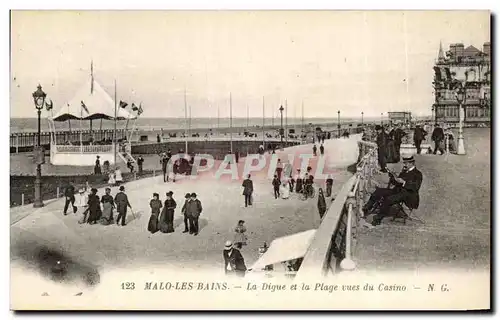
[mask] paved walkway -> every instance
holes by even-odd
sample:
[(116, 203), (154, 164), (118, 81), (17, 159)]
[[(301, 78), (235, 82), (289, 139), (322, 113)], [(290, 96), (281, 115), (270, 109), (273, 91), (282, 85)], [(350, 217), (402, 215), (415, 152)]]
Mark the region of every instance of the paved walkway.
[[(64, 200), (47, 201), (45, 208), (35, 209), (30, 205), (11, 209), (11, 255), (13, 263), (25, 265), (42, 245), (56, 248), (76, 261), (106, 269), (124, 267), (158, 266), (167, 267), (181, 267), (187, 270), (215, 270), (222, 272), (222, 249), (226, 240), (233, 239), (235, 226), (239, 219), (245, 219), (249, 244), (241, 250), (249, 267), (258, 258), (258, 247), (265, 241), (269, 243), (275, 238), (315, 228), (320, 224), (316, 199), (301, 201), (295, 193), (289, 200), (274, 199), (270, 180), (267, 176), (268, 165), (261, 172), (251, 175), (254, 182), (254, 206), (245, 209), (240, 179), (232, 180), (227, 176), (216, 180), (211, 172), (204, 173), (195, 180), (186, 179), (173, 183), (164, 183), (162, 177), (147, 178), (127, 183), (125, 188), (135, 212), (135, 219), (130, 212), (127, 217), (128, 223), (126, 227), (77, 224), (80, 214), (63, 216), (62, 211)], [(350, 139), (332, 140), (325, 142), (325, 163), (340, 164), (324, 170), (335, 174), (334, 194), (351, 175), (344, 168), (355, 161), (356, 135)], [(175, 233), (169, 234), (157, 233), (152, 235), (146, 230), (150, 214), (149, 203), (153, 192), (159, 192), (163, 201), (168, 190), (173, 190), (177, 206), (174, 219)], [(183, 233), (183, 218), (180, 213), (185, 192), (196, 192), (204, 207), (200, 220), (200, 233), (197, 237)], [(278, 151), (278, 156), (286, 160), (290, 154), (295, 154), (294, 168), (300, 167), (298, 155), (312, 153), (312, 145), (302, 145)], [(320, 158), (316, 156), (310, 163), (314, 170)], [(241, 158), (238, 170), (241, 174), (245, 158)], [(323, 185), (324, 181), (316, 181), (318, 187)], [(116, 194), (118, 188), (112, 188), (112, 195)], [(97, 195), (104, 194), (101, 188)]]
[[(490, 129), (465, 129), (465, 140), (467, 155), (463, 156), (453, 155), (444, 156), (424, 155), (415, 155), (417, 166), (423, 173), (423, 182), (420, 192), (420, 207), (414, 214), (424, 219), (424, 225), (409, 220), (405, 226), (400, 222), (393, 222), (387, 217), (381, 226), (373, 229), (362, 229), (354, 256), (359, 270), (385, 270), (394, 269), (415, 270), (422, 267), (435, 268), (481, 269), (485, 270), (489, 269), (490, 257), (491, 198), (490, 193)], [(386, 174), (376, 177), (380, 182), (387, 183)]]

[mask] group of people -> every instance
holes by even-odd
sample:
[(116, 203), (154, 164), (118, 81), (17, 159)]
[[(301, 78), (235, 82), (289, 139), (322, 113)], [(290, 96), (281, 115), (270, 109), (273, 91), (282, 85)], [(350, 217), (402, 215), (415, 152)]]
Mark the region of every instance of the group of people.
[(91, 188), (88, 186), (80, 189), (77, 196), (75, 198), (75, 189), (72, 184), (68, 184), (65, 189), (65, 203), (63, 213), (66, 216), (70, 204), (72, 207), (74, 215), (78, 212), (78, 207), (82, 208), (82, 216), (78, 223), (83, 224), (85, 223), (92, 224), (110, 225), (115, 223), (114, 216), (114, 210), (118, 211), (118, 216), (116, 218), (116, 225), (126, 226), (126, 222), (127, 208), (133, 209), (132, 208), (125, 192), (124, 186), (121, 186), (118, 192), (113, 199), (110, 188), (105, 188), (105, 193), (100, 199), (97, 194), (98, 190), (95, 188)]
[[(154, 193), (150, 202), (151, 214), (148, 225), (148, 231), (152, 233), (159, 231), (163, 233), (170, 233), (175, 232), (174, 221), (174, 215), (177, 204), (173, 197), (173, 191), (166, 192), (166, 199), (163, 204), (159, 197), (159, 193)], [(203, 210), (201, 202), (197, 197), (196, 193), (187, 193), (185, 196), (185, 202), (181, 210), (181, 213), (184, 218), (184, 229), (183, 233), (188, 233), (197, 236), (199, 232), (199, 218)]]

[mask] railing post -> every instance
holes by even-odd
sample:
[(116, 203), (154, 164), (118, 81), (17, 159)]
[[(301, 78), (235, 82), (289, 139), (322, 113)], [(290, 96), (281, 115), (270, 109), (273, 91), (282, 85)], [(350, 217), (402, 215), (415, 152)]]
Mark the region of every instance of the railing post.
[(134, 180), (137, 180), (137, 174), (138, 173), (134, 172)]
[(25, 199), (24, 194), (23, 192), (21, 195), (21, 204), (23, 207), (24, 204), (24, 199), (25, 201), (24, 197)]
[(16, 134), (16, 153), (20, 152), (19, 151), (19, 136), (20, 135)]
[(349, 196), (345, 204), (347, 207), (347, 218), (346, 235), (346, 239), (345, 258), (341, 261), (340, 266), (343, 270), (348, 271), (354, 270), (356, 268), (356, 264), (352, 259), (352, 242), (353, 238), (352, 227), (353, 211), (355, 203), (354, 193), (350, 192)]
[(56, 189), (56, 198), (59, 198), (60, 190), (59, 185)]

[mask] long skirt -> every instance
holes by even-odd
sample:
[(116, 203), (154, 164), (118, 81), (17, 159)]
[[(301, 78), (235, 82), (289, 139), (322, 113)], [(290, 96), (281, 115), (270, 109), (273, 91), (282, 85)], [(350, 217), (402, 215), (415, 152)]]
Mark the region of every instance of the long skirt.
[(303, 184), (302, 179), (297, 179), (296, 184), (296, 192), (298, 193), (302, 192), (302, 188)]
[(156, 214), (152, 214), (149, 220), (148, 225), (148, 231), (152, 233), (152, 234), (156, 233), (159, 229), (158, 228), (158, 215)]
[(113, 223), (113, 206), (108, 202), (104, 202), (103, 205), (102, 216), (99, 222), (100, 224), (104, 225), (108, 225)]
[(170, 233), (174, 232), (173, 221), (174, 210), (167, 210), (161, 215), (160, 219), (159, 226), (158, 224), (159, 230), (163, 233)]
[(90, 207), (89, 212), (89, 216), (87, 222), (87, 223), (92, 224), (97, 223), (100, 218), (102, 213), (100, 207), (100, 206), (98, 207)]

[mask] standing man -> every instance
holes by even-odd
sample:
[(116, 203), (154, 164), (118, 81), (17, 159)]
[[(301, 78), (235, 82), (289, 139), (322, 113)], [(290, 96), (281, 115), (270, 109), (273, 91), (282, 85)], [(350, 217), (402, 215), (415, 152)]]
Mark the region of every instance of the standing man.
[(317, 154), (317, 149), (316, 144), (314, 144), (313, 149), (313, 155), (316, 156)]
[(143, 169), (144, 158), (140, 155), (137, 160), (138, 167), (138, 171), (139, 175), (142, 175)]
[(75, 213), (77, 212), (77, 208), (75, 205), (75, 198), (74, 193), (75, 195), (75, 190), (74, 186), (70, 183), (69, 182), (65, 189), (64, 195), (66, 199), (63, 213), (65, 214), (63, 215), (67, 215), (67, 210), (70, 203), (71, 203), (73, 209), (73, 213), (77, 214)]
[(124, 192), (125, 192), (125, 188), (124, 186), (120, 186), (119, 191), (116, 195), (114, 201), (115, 199), (115, 202), (118, 214), (117, 221), (116, 220), (117, 225), (120, 225), (120, 218), (122, 222), (121, 226), (125, 226), (126, 224), (126, 219), (127, 209), (128, 207), (132, 209), (127, 196)]
[(401, 123), (399, 123), (396, 128), (392, 130), (390, 134), (390, 138), (393, 139), (395, 146), (396, 152), (396, 154), (399, 158), (400, 154), (400, 147), (402, 143), (402, 138), (407, 135), (406, 134), (402, 129), (401, 127), (402, 127)]
[(326, 197), (330, 197), (332, 193), (333, 180), (332, 175), (329, 174), (326, 180)]
[(160, 157), (160, 162), (162, 166), (163, 178), (164, 182), (168, 182), (168, 176), (167, 171), (168, 161), (165, 153), (162, 153)]
[(417, 155), (421, 153), (421, 144), (427, 134), (427, 131), (423, 129), (422, 129), (420, 125), (416, 125), (413, 136), (414, 143), (416, 147), (417, 151)]
[(186, 193), (185, 198), (185, 202), (181, 210), (181, 212), (184, 216), (184, 224), (185, 228), (183, 232), (184, 233), (190, 232), (189, 231), (189, 216), (187, 211), (187, 207), (191, 197), (191, 195), (190, 193)]
[(434, 141), (435, 147), (433, 153), (434, 154), (436, 154), (438, 149), (440, 151), (440, 155), (442, 155), (445, 153), (443, 149), (442, 143), (444, 140), (444, 132), (442, 128), (441, 128), (439, 124), (436, 124), (431, 137), (431, 140)]
[(386, 167), (387, 148), (388, 136), (385, 132), (382, 126), (378, 125), (377, 124), (375, 128), (377, 135), (376, 140), (377, 146), (378, 158), (378, 162), (380, 167), (380, 171), (383, 172), (387, 172)]
[(320, 154), (323, 155), (324, 155), (324, 147), (322, 143), (320, 146)]
[(277, 176), (278, 175), (274, 175), (274, 180), (273, 178), (272, 184), (273, 186), (275, 199), (278, 199), (280, 196), (279, 187), (280, 189), (280, 181)]
[(187, 205), (187, 210), (189, 217), (190, 226), (190, 230), (189, 233), (194, 235), (197, 236), (199, 232), (199, 222), (198, 224), (199, 217), (202, 211), (202, 208), (201, 201), (197, 199), (197, 197), (196, 193), (191, 193), (191, 198)]
[(254, 182), (250, 179), (251, 175), (249, 174), (248, 174), (247, 179), (244, 180), (242, 184), (243, 189), (244, 187), (243, 193), (245, 200), (245, 206), (246, 208), (249, 204), (251, 207), (252, 203), (253, 183)]
[(283, 166), (280, 159), (278, 159), (277, 162), (276, 174), (279, 180), (281, 181), (282, 174), (283, 170)]
[(156, 140), (157, 138), (157, 143), (160, 143), (161, 141), (160, 134), (157, 134)]

